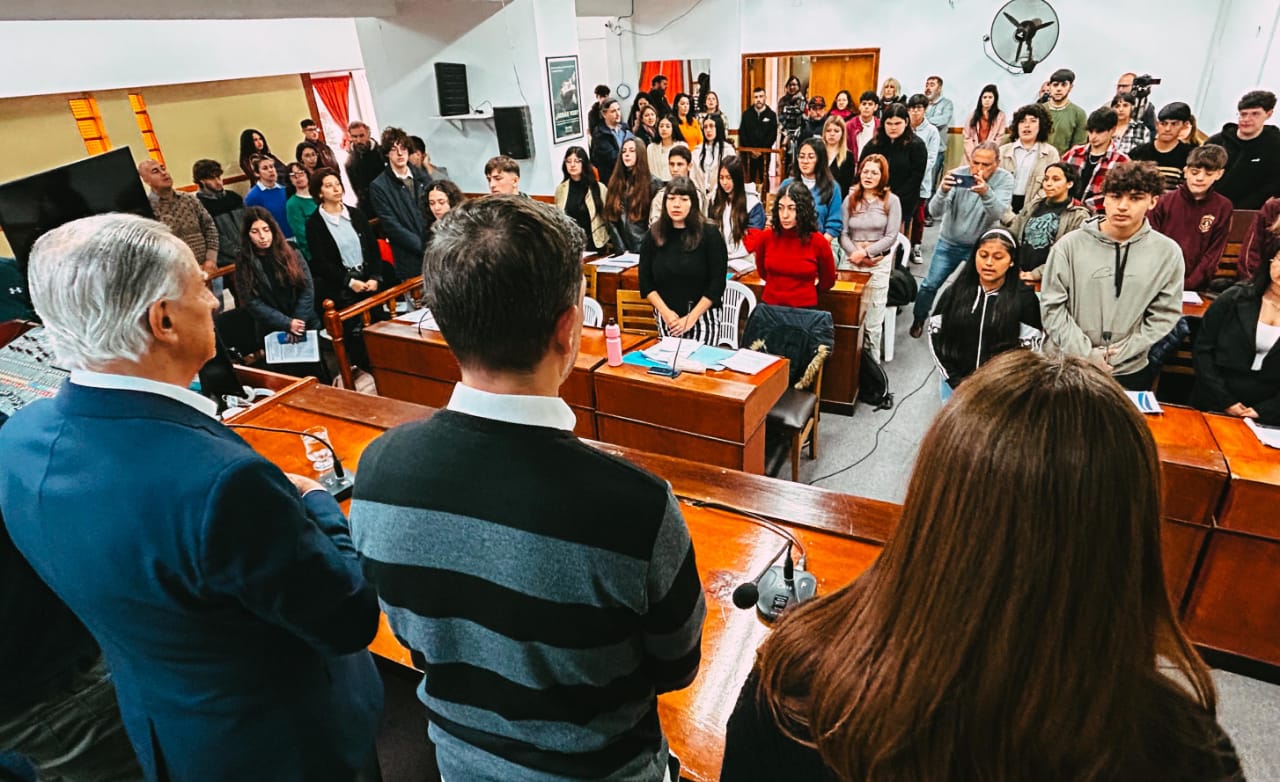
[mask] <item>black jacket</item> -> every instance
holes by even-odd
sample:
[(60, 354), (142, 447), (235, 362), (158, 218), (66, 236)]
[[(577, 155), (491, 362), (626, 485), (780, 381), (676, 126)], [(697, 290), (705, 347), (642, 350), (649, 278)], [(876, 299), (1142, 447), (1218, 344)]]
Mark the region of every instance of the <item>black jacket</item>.
[(1261, 424), (1280, 425), (1280, 341), (1273, 346), (1264, 359), (1260, 371), (1251, 369), (1256, 353), (1256, 335), (1261, 303), (1252, 293), (1249, 284), (1236, 284), (1220, 295), (1206, 311), (1193, 347), (1193, 357), (1196, 379), (1191, 400), (1194, 406), (1203, 411), (1222, 411), (1237, 402), (1256, 409)]
[(310, 268), (314, 284), (317, 314), (323, 317), (323, 301), (331, 298), (340, 310), (374, 294), (370, 293), (355, 293), (348, 285), (353, 280), (367, 281), (377, 279), (380, 291), (394, 282), (395, 278), (384, 266), (373, 230), (365, 216), (358, 208), (348, 207), (351, 224), (360, 240), (364, 265), (358, 270), (350, 270), (343, 264), (340, 251), (321, 211), (317, 210), (306, 222), (306, 238), (311, 251)]
[[(929, 345), (936, 363), (945, 374), (945, 380), (953, 388), (982, 364), (999, 354), (1022, 346), (1021, 325), (1043, 331), (1039, 301), (1032, 289), (1019, 279), (1011, 278), (997, 291), (985, 294), (980, 286), (972, 304), (975, 316), (958, 324), (948, 322), (945, 313), (950, 312), (952, 297), (965, 296), (965, 305), (972, 293), (961, 290), (955, 282), (943, 290), (933, 317), (930, 321)], [(1013, 296), (1019, 325), (1008, 333), (996, 333), (989, 304), (990, 299), (996, 296), (1002, 297)], [(950, 333), (957, 328), (963, 329), (958, 335)], [(1017, 275), (1014, 266), (1007, 274)]]
[(1221, 132), (1209, 138), (1207, 142), (1220, 145), (1227, 149), (1228, 159), (1223, 176), (1216, 186), (1216, 190), (1231, 200), (1235, 209), (1258, 210), (1269, 197), (1280, 195), (1280, 128), (1268, 124), (1256, 138), (1243, 142), (1237, 137), (1238, 126), (1234, 123), (1226, 123)]
[(926, 146), (922, 140), (914, 136), (908, 144), (892, 143), (881, 146), (878, 135), (867, 143), (858, 157), (860, 161), (872, 154), (879, 154), (885, 157), (889, 165), (890, 179), (890, 189), (899, 199), (904, 219), (914, 213), (920, 197), (920, 189), (926, 170), (928, 154)]
[[(314, 286), (309, 267), (303, 262), (301, 266), (305, 278), (303, 287), (299, 289), (289, 284), (278, 274), (273, 271), (267, 271), (259, 257), (254, 252), (244, 252), (237, 263), (237, 291), (258, 329), (260, 337), (275, 331), (289, 331), (292, 319), (305, 320), (308, 329), (321, 329), (321, 321), (316, 312)], [(252, 290), (244, 283), (240, 265), (253, 265), (256, 289)]]
[(758, 113), (752, 105), (744, 111), (741, 118), (739, 130), (739, 147), (772, 148), (777, 137), (778, 131), (778, 118), (776, 112), (768, 106)]
[(377, 177), (369, 187), (369, 199), (373, 208), (373, 214), (379, 218), (381, 230), (391, 244), (398, 279), (402, 281), (420, 275), (427, 232), (426, 220), (422, 206), (432, 179), (422, 169), (408, 166), (413, 182), (412, 192), (399, 181), (390, 167)]
[[(603, 122), (592, 131), (590, 150), (591, 164), (596, 167), (598, 180), (607, 187), (620, 153), (620, 144), (615, 136), (606, 123)], [(629, 129), (625, 131), (623, 140), (632, 135)]]
[(387, 166), (386, 159), (376, 144), (366, 151), (352, 150), (346, 163), (346, 168), (352, 188), (356, 195), (358, 206), (367, 214), (373, 214), (369, 199), (368, 191), (370, 185), (382, 172)]

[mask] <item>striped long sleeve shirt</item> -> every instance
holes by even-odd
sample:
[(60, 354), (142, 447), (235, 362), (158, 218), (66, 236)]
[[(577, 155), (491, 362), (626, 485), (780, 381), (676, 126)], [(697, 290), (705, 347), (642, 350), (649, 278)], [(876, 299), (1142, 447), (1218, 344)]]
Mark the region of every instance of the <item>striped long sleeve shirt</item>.
[(698, 671), (705, 604), (687, 528), (667, 484), (642, 469), (583, 445), (571, 432), (443, 410), (428, 419), (391, 430), (370, 445), (362, 456), (351, 514), (351, 533), (392, 628), (425, 675), (418, 694), (425, 704), (443, 778), (482, 781), (582, 779), (661, 781), (669, 754), (657, 716), (657, 694), (689, 685)]

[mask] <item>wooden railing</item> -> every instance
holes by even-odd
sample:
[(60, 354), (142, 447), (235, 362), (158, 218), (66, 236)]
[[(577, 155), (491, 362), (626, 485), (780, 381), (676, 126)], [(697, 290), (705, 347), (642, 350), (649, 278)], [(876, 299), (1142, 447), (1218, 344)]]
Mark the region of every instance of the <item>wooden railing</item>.
[[(344, 330), (345, 322), (359, 317), (366, 326), (372, 322), (374, 311), (393, 302), (403, 296), (407, 299), (421, 294), (423, 278), (419, 275), (378, 293), (342, 310), (337, 310), (335, 302), (331, 299), (325, 299), (323, 303), (323, 319), (325, 328), (331, 339), (341, 378), (346, 389), (354, 389), (354, 374), (345, 343)], [(390, 309), (390, 314), (394, 317), (395, 309), (393, 305)]]

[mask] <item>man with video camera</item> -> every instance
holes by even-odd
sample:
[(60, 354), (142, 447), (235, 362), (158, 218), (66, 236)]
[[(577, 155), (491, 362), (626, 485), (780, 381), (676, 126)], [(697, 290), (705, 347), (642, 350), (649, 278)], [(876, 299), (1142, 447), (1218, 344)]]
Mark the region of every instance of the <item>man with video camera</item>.
[(1136, 101), (1133, 108), (1133, 116), (1140, 119), (1143, 124), (1147, 125), (1152, 135), (1155, 136), (1157, 119), (1155, 110), (1149, 101), (1150, 92), (1152, 86), (1161, 84), (1161, 79), (1153, 77), (1149, 74), (1137, 75), (1131, 72), (1123, 73), (1118, 79), (1116, 86), (1116, 94), (1132, 93)]

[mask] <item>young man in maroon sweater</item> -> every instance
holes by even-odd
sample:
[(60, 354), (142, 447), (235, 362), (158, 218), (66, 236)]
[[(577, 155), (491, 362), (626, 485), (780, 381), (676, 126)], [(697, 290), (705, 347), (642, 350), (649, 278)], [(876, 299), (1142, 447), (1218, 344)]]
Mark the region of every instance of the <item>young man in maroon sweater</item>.
[(1231, 201), (1213, 190), (1214, 185), (1222, 176), (1227, 160), (1226, 149), (1214, 144), (1206, 144), (1192, 150), (1188, 155), (1183, 184), (1163, 195), (1148, 215), (1152, 227), (1177, 242), (1182, 249), (1185, 265), (1184, 289), (1193, 291), (1204, 289), (1215, 276), (1227, 240), (1233, 209)]

